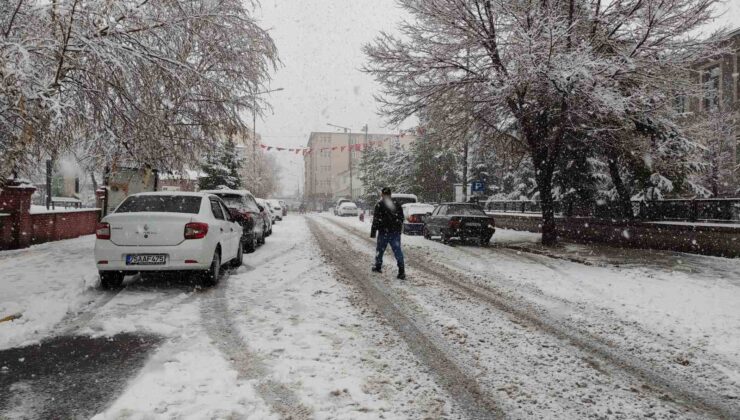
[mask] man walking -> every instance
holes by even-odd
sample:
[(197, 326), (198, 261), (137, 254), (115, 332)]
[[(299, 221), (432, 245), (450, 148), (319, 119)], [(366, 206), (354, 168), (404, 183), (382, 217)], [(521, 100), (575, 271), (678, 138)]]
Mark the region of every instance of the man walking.
[(400, 205), (391, 198), (391, 189), (387, 187), (382, 189), (380, 201), (374, 206), (373, 219), (371, 230), (371, 238), (375, 238), (378, 232), (375, 263), (372, 269), (373, 272), (381, 272), (383, 257), (386, 247), (390, 245), (394, 254), (398, 267), (398, 273), (397, 278), (403, 280), (407, 277), (405, 275), (404, 258), (401, 247), (401, 234), (404, 220), (403, 211)]

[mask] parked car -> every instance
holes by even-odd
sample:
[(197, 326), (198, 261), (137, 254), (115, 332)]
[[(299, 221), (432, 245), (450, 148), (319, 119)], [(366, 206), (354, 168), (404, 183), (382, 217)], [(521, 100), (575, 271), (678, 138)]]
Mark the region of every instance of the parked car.
[(249, 191), (243, 190), (234, 190), (226, 188), (215, 190), (205, 190), (200, 192), (214, 194), (222, 199), (229, 209), (232, 217), (242, 226), (243, 230), (242, 239), (244, 251), (248, 253), (254, 252), (258, 246), (265, 243), (266, 231), (266, 224), (262, 216), (258, 205), (254, 197)]
[(336, 215), (338, 214), (338, 210), (341, 204), (348, 202), (352, 202), (352, 200), (344, 198), (343, 199), (339, 199), (337, 200), (332, 208), (332, 212), (335, 216)]
[(266, 200), (275, 214), (276, 221), (277, 220), (282, 221), (283, 215), (283, 208), (279, 200), (273, 199), (270, 199)]
[(471, 203), (442, 203), (435, 208), (433, 212), (424, 217), (423, 236), (429, 240), (433, 236), (440, 236), (443, 243), (449, 243), (452, 238), (457, 238), (463, 241), (474, 239), (479, 241), (481, 245), (487, 245), (495, 231), (495, 222), (492, 216), (486, 214), (479, 205)]
[(140, 272), (185, 271), (200, 272), (205, 284), (214, 285), (219, 281), (222, 263), (229, 262), (233, 267), (241, 265), (243, 252), (242, 243), (242, 226), (231, 217), (226, 205), (219, 197), (210, 194), (181, 192), (149, 192), (130, 195), (110, 214), (103, 218), (97, 226), (94, 253), (97, 268), (100, 275), (101, 287), (107, 289), (120, 287), (125, 275)]
[(347, 216), (359, 216), (359, 210), (356, 204), (352, 202), (344, 202), (340, 204), (337, 210), (337, 215), (342, 217)]
[(255, 198), (260, 210), (261, 215), (266, 227), (266, 236), (270, 236), (272, 233), (273, 220), (273, 216), (269, 209), (267, 204), (264, 199), (259, 198)]
[(424, 221), (423, 218), (428, 213), (432, 213), (435, 207), (433, 204), (417, 203), (407, 203), (402, 205), (404, 217), (403, 229), (403, 233), (409, 235), (419, 235), (423, 234)]

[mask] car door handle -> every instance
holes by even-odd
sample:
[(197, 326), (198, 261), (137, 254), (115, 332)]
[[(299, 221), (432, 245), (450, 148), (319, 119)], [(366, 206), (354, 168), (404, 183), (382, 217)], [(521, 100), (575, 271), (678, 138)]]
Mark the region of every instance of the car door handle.
[(221, 226), (220, 231), (223, 232), (224, 232), (224, 230)]

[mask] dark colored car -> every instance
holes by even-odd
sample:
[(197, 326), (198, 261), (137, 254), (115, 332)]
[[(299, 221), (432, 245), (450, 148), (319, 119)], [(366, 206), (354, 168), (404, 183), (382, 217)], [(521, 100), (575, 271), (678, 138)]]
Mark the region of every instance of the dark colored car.
[(245, 190), (239, 190), (224, 189), (220, 190), (211, 190), (201, 191), (219, 196), (226, 203), (231, 215), (243, 228), (242, 240), (244, 251), (248, 253), (254, 252), (259, 245), (264, 244), (267, 231), (260, 207), (251, 193)]
[(481, 245), (488, 245), (495, 231), (495, 222), (492, 216), (487, 215), (479, 205), (471, 203), (442, 203), (435, 208), (433, 212), (425, 216), (423, 233), (425, 238), (429, 239), (433, 236), (440, 236), (443, 243), (448, 243), (451, 239), (456, 238), (462, 241), (473, 240), (479, 241)]

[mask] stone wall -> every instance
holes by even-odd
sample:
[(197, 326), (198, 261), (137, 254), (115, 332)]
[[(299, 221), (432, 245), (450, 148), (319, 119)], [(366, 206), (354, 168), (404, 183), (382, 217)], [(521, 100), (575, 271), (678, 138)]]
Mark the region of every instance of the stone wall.
[[(740, 257), (740, 225), (703, 223), (675, 222), (644, 222), (616, 221), (588, 218), (564, 218), (556, 218), (560, 237), (576, 242), (601, 243), (616, 246), (634, 248), (659, 249), (728, 257)], [(498, 213), (490, 213), (495, 218), (497, 227), (534, 232), (540, 232), (541, 222), (539, 215), (529, 215)]]
[(31, 213), (31, 197), (36, 188), (31, 185), (18, 182), (10, 181), (0, 192), (0, 215), (0, 239), (0, 250), (25, 248), (33, 244), (72, 238), (94, 233), (100, 214), (99, 209), (83, 209), (72, 211), (63, 210), (39, 213)]

